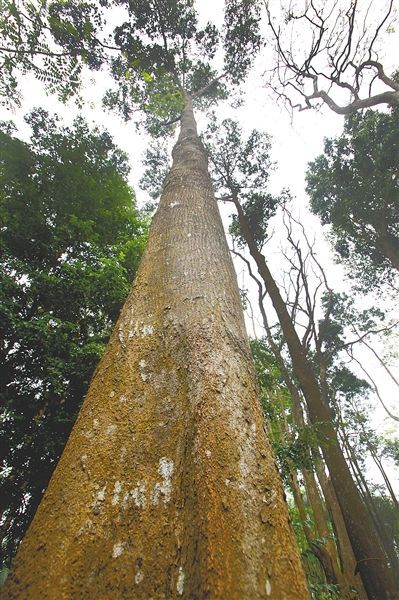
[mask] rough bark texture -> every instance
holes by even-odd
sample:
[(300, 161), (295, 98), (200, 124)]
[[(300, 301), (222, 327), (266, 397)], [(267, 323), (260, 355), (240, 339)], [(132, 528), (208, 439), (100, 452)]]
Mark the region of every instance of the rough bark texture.
[(189, 102), (182, 116), (182, 130), (174, 151), (174, 160), (152, 228), (149, 243), (134, 286), (113, 333), (105, 355), (97, 369), (79, 417), (47, 491), (18, 554), (4, 592), (6, 599), (148, 599), (306, 599), (308, 594), (279, 479), (265, 433), (234, 271), (191, 109)]
[(241, 231), (259, 271), (278, 317), (290, 354), (295, 375), (299, 383), (306, 401), (311, 422), (322, 426), (323, 440), (322, 450), (340, 506), (357, 563), (357, 567), (370, 600), (398, 600), (399, 592), (395, 583), (392, 570), (388, 563), (386, 555), (374, 528), (366, 507), (354, 482), (338, 441), (329, 406), (325, 403), (317, 380), (307, 358), (280, 292), (263, 255), (259, 251), (253, 238), (245, 215), (238, 199), (234, 197)]

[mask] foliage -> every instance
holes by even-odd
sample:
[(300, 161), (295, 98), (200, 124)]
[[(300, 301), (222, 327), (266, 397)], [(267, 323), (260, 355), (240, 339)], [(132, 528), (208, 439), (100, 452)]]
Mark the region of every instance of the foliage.
[(384, 495), (378, 494), (373, 494), (373, 503), (377, 510), (379, 516), (389, 536), (391, 537), (394, 549), (399, 558), (399, 514), (397, 509), (390, 498)]
[(292, 399), (283, 379), (280, 368), (266, 341), (267, 340), (251, 340), (251, 348), (254, 360), (260, 392), (263, 411), (268, 422), (274, 452), (279, 468), (280, 474), (285, 482), (289, 482), (293, 470), (306, 468), (312, 471), (313, 465), (309, 449), (318, 447), (322, 433), (322, 423), (317, 427), (310, 425), (299, 426), (293, 419), (292, 410)]
[(233, 81), (239, 82), (245, 75), (260, 49), (262, 41), (259, 26), (261, 11), (260, 3), (253, 0), (231, 0), (226, 4), (225, 13), (225, 25), (226, 33), (224, 43), (226, 51), (225, 56), (225, 61), (226, 69)]
[[(21, 0), (18, 5), (12, 1), (6, 3), (6, 17), (0, 21), (0, 36), (3, 46), (2, 54), (5, 68), (2, 87), (12, 101), (18, 88), (18, 69), (24, 74), (30, 71), (45, 83), (49, 92), (57, 92), (63, 100), (78, 93), (83, 67), (93, 70), (106, 68), (116, 83), (104, 96), (105, 105), (120, 112), (127, 121), (138, 111), (144, 116), (143, 124), (151, 135), (164, 135), (171, 132), (170, 124), (178, 120), (185, 100), (185, 92), (190, 93), (199, 107), (205, 109), (217, 99), (226, 98), (226, 87), (212, 65), (219, 45), (219, 31), (209, 22), (200, 28), (193, 0), (139, 0), (132, 2), (125, 0), (103, 0), (99, 3), (56, 0), (52, 2), (41, 0), (37, 6), (27, 0)], [(115, 13), (120, 19), (115, 27)]]
[(0, 88), (0, 103), (10, 106), (20, 104), (19, 77), (32, 72), (39, 80), (43, 82), (50, 93), (57, 93), (59, 98), (64, 101), (79, 92), (83, 65), (87, 65), (93, 69), (98, 69), (104, 62), (104, 49), (97, 35), (104, 24), (97, 5), (75, 0), (50, 2), (46, 0), (38, 0), (34, 2), (27, 0), (0, 0), (0, 55), (1, 65)]
[(395, 465), (399, 468), (399, 438), (396, 437), (392, 438), (386, 436), (383, 440), (383, 455), (393, 461)]
[(307, 190), (310, 196), (312, 210), (321, 217), (322, 222), (331, 226), (331, 239), (340, 258), (365, 287), (379, 286), (382, 281), (391, 281), (399, 267), (399, 108), (387, 113), (368, 111), (363, 115), (357, 113), (346, 120), (344, 132), (339, 138), (326, 140), (323, 154), (310, 164), (307, 175)]
[[(275, 214), (278, 204), (286, 198), (287, 192), (283, 192), (279, 197), (267, 192), (270, 174), (273, 169), (273, 163), (270, 156), (271, 145), (269, 136), (265, 133), (254, 130), (245, 138), (241, 129), (237, 122), (227, 118), (219, 124), (213, 117), (203, 137), (205, 145), (208, 152), (211, 174), (216, 192), (220, 194), (222, 200), (239, 200), (246, 215), (255, 240), (260, 248), (268, 238), (268, 224), (271, 217)], [(241, 234), (237, 218), (233, 216), (230, 231), (234, 239), (240, 247), (244, 247), (245, 243)]]
[(158, 200), (161, 195), (163, 186), (166, 176), (170, 169), (170, 163), (168, 159), (168, 152), (165, 141), (157, 140), (156, 143), (150, 144), (147, 150), (143, 161), (143, 165), (145, 168), (144, 173), (140, 181), (140, 187), (148, 192), (153, 201)]
[(200, 91), (213, 81), (217, 75), (212, 63), (218, 46), (219, 34), (214, 25), (207, 23), (203, 29), (199, 28), (197, 16), (192, 0), (160, 0), (154, 3), (143, 0), (131, 3), (120, 0), (119, 3), (127, 8), (128, 20), (114, 29), (114, 41), (121, 53), (110, 59), (111, 73), (118, 85), (107, 93), (105, 100), (107, 106), (118, 109), (125, 119), (129, 119), (137, 108), (144, 113), (147, 131), (153, 135), (163, 135), (171, 130), (164, 126), (177, 120), (183, 106), (185, 92), (201, 96), (202, 109), (217, 99), (225, 97), (225, 86), (217, 80), (201, 95)]
[(2, 500), (1, 541), (2, 560), (8, 561), (30, 521), (64, 445), (88, 386), (89, 381), (110, 333), (111, 327), (127, 294), (146, 240), (146, 224), (141, 220), (135, 207), (134, 195), (126, 180), (129, 170), (126, 157), (115, 145), (107, 132), (89, 128), (83, 119), (77, 119), (72, 127), (62, 127), (57, 119), (40, 109), (26, 117), (32, 131), (31, 142), (25, 143), (12, 135), (10, 126), (0, 133), (0, 216), (1, 224), (0, 297), (1, 365), (0, 369), (2, 474), (0, 480), (0, 496)]

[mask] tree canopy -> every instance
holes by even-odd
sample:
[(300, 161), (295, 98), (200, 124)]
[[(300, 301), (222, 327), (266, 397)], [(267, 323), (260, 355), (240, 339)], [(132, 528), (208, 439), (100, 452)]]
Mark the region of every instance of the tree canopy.
[(311, 208), (321, 219), (323, 224), (331, 225), (331, 237), (338, 254), (349, 268), (365, 285), (377, 285), (384, 280), (391, 280), (399, 268), (399, 110), (395, 109), (388, 113), (368, 111), (363, 115), (357, 113), (346, 120), (344, 131), (340, 137), (326, 140), (323, 154), (310, 163), (307, 175), (307, 190), (310, 196)]
[[(222, 201), (229, 202), (235, 202), (240, 201), (249, 223), (256, 244), (261, 248), (268, 238), (268, 225), (271, 217), (275, 215), (277, 206), (282, 203), (287, 196), (287, 192), (282, 192), (279, 196), (271, 194), (268, 190), (270, 174), (274, 170), (274, 165), (270, 155), (271, 145), (270, 136), (257, 130), (251, 131), (246, 137), (238, 122), (231, 119), (226, 119), (220, 123), (213, 119), (209, 124), (203, 136), (208, 153), (211, 173), (215, 188)], [(245, 245), (237, 217), (233, 214), (230, 232), (234, 239), (241, 248)]]
[(62, 126), (57, 119), (40, 109), (26, 117), (32, 132), (28, 144), (15, 137), (11, 126), (4, 124), (0, 135), (0, 208), (1, 222), (0, 297), (1, 365), (0, 369), (2, 474), (0, 480), (1, 512), (1, 551), (3, 561), (9, 559), (33, 515), (71, 429), (92, 375), (130, 286), (146, 240), (146, 225), (135, 207), (135, 196), (127, 181), (129, 168), (126, 157), (115, 145), (108, 132), (90, 128), (82, 118), (77, 119), (71, 127)]
[[(3, 58), (2, 84), (6, 103), (18, 102), (19, 79), (18, 72), (33, 72), (45, 85), (50, 92), (55, 92), (64, 100), (74, 95), (78, 97), (84, 69), (97, 70), (101, 67), (107, 69), (116, 84), (106, 93), (104, 100), (105, 105), (118, 111), (128, 120), (138, 111), (144, 116), (144, 123), (151, 134), (166, 133), (165, 126), (178, 120), (184, 103), (184, 94), (189, 93), (200, 107), (206, 107), (217, 98), (226, 97), (226, 89), (222, 79), (236, 82), (244, 76), (251, 60), (243, 51), (235, 52), (233, 76), (226, 61), (226, 70), (218, 72), (215, 57), (221, 42), (221, 34), (210, 21), (201, 28), (193, 0), (164, 0), (148, 1), (105, 0), (98, 5), (90, 2), (40, 2), (37, 6), (24, 0), (17, 6), (7, 2), (0, 24), (0, 54)], [(116, 10), (120, 18), (116, 27), (112, 12)]]

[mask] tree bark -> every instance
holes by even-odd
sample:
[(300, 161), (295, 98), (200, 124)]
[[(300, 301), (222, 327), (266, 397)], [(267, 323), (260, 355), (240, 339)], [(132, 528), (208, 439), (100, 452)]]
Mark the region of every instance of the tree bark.
[(198, 136), (189, 98), (182, 115), (181, 133), (173, 152), (174, 161), (152, 226), (148, 246), (135, 283), (111, 337), (107, 350), (97, 369), (80, 414), (52, 480), (16, 558), (14, 569), (5, 586), (5, 596), (9, 599), (133, 598), (138, 599), (304, 599), (309, 597), (277, 470), (265, 435), (263, 421), (235, 275), (208, 172), (205, 153)]
[(260, 275), (263, 280), (276, 312), (289, 350), (295, 375), (305, 397), (311, 422), (315, 424), (320, 424), (323, 442), (321, 447), (342, 512), (357, 562), (357, 568), (361, 575), (369, 600), (391, 600), (399, 598), (399, 591), (396, 587), (387, 559), (367, 510), (356, 487), (338, 441), (329, 406), (323, 400), (318, 383), (296, 331), (283, 299), (263, 255), (259, 252), (250, 230), (246, 217), (237, 197), (233, 198), (238, 215), (241, 232), (256, 263)]

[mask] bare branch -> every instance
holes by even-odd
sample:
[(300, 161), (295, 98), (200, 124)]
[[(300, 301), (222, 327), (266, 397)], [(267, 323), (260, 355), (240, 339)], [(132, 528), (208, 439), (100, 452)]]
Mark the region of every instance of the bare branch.
[(374, 391), (385, 411), (392, 419), (399, 422), (399, 417), (395, 416), (389, 409), (384, 402), (382, 398), (377, 385), (375, 381), (370, 374), (364, 367), (360, 361), (354, 357), (352, 349), (347, 348), (347, 352), (350, 357), (360, 368), (366, 376), (370, 382)]
[[(361, 109), (373, 107), (382, 104), (394, 106), (399, 104), (399, 84), (385, 73), (382, 64), (373, 58), (376, 54), (374, 47), (389, 19), (393, 17), (393, 0), (389, 4), (376, 25), (372, 27), (370, 21), (375, 18), (376, 4), (374, 4), (375, 10), (371, 11), (372, 0), (366, 8), (356, 0), (351, 1), (346, 11), (341, 9), (338, 2), (333, 2), (327, 14), (326, 5), (320, 4), (321, 8), (316, 7), (316, 2), (307, 3), (303, 12), (297, 14), (290, 7), (286, 17), (286, 27), (282, 28), (271, 15), (270, 3), (264, 0), (268, 25), (274, 41), (277, 61), (267, 84), (277, 95), (293, 109), (305, 110), (317, 107), (315, 101), (319, 100), (337, 114), (348, 115)], [(349, 101), (341, 103), (334, 94), (341, 89), (349, 93)], [(389, 89), (377, 93), (373, 93), (373, 84), (378, 80)], [(293, 47), (294, 38), (301, 39), (301, 46)], [(310, 40), (303, 59), (303, 46), (307, 39)], [(327, 88), (322, 90), (321, 81), (327, 83)], [(298, 95), (303, 99), (297, 102), (293, 99)], [(306, 89), (310, 83), (312, 91)], [(362, 85), (365, 91), (360, 93)]]

